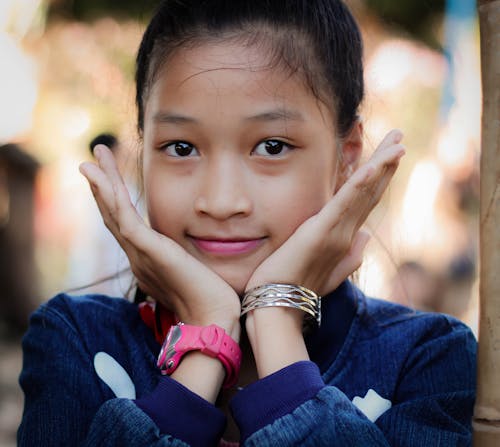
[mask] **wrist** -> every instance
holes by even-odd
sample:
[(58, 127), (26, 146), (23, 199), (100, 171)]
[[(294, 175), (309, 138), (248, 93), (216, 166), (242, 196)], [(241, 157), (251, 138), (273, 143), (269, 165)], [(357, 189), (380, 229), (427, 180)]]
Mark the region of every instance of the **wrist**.
[(240, 316), (237, 312), (234, 316), (229, 316), (226, 314), (218, 315), (214, 315), (207, 319), (211, 321), (201, 325), (206, 326), (214, 324), (224, 329), (227, 334), (238, 344), (240, 340), (241, 329)]
[[(183, 359), (186, 359), (187, 354), (200, 353), (207, 357), (217, 360), (223, 365), (226, 375), (224, 386), (229, 387), (233, 385), (238, 379), (242, 357), (241, 349), (236, 341), (221, 327), (214, 324), (207, 326), (197, 326), (186, 324), (182, 322), (176, 325), (171, 327), (164, 341), (158, 357), (157, 365), (160, 369), (162, 374), (171, 375), (177, 370)], [(211, 361), (203, 361), (203, 363), (210, 364), (215, 364)], [(190, 356), (199, 359), (199, 355), (194, 356)], [(201, 368), (202, 372), (206, 368)]]
[(267, 376), (285, 367), (302, 360), (310, 360), (303, 337), (303, 322), (304, 314), (300, 310), (287, 308), (273, 307), (256, 309), (250, 312), (246, 316), (245, 326), (255, 359), (259, 378)]
[(225, 330), (225, 331), (231, 338), (237, 342), (239, 342), (241, 330), (240, 319), (240, 310), (239, 309), (222, 309), (217, 311), (198, 313), (197, 314), (191, 313), (186, 313), (183, 315), (178, 315), (179, 320), (186, 324), (203, 327), (215, 324)]
[(226, 377), (226, 372), (222, 364), (218, 359), (207, 356), (199, 351), (190, 351), (184, 357), (178, 368), (169, 376), (174, 380), (201, 397), (207, 401), (214, 404)]
[(269, 283), (249, 289), (246, 291), (241, 304), (241, 314), (242, 316), (252, 311), (257, 309), (274, 307), (287, 308), (303, 312), (306, 318), (301, 320), (306, 324), (313, 324), (320, 325), (321, 321), (321, 297), (317, 295), (314, 291), (298, 285), (279, 283)]
[(303, 337), (303, 326), (304, 314), (300, 310), (289, 308), (273, 307), (255, 309), (246, 314), (245, 323), (245, 328), (250, 341), (257, 338), (257, 334), (269, 334), (274, 333), (276, 338), (286, 338), (286, 336)]

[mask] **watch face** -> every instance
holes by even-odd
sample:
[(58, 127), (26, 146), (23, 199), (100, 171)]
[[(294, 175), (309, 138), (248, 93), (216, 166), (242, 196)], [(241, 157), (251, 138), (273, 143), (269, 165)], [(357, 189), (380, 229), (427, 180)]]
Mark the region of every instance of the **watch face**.
[(162, 368), (170, 368), (174, 365), (169, 363), (169, 359), (172, 359), (176, 353), (175, 348), (177, 343), (181, 337), (182, 333), (180, 326), (176, 325), (177, 326), (172, 326), (162, 347), (159, 356), (159, 362), (157, 362), (162, 364)]

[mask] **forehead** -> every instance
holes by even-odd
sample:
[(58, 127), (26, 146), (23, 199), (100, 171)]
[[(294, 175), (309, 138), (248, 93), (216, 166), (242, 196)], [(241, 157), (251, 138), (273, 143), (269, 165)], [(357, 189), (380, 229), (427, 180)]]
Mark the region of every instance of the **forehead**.
[(203, 104), (215, 104), (223, 100), (237, 109), (241, 106), (250, 107), (273, 106), (283, 108), (299, 109), (306, 113), (316, 115), (329, 122), (334, 123), (330, 111), (312, 92), (300, 74), (287, 70), (280, 64), (272, 63), (269, 52), (261, 46), (250, 46), (236, 43), (214, 42), (176, 50), (168, 59), (156, 78), (146, 102), (146, 116), (154, 110), (174, 104), (178, 107), (187, 107), (197, 109), (203, 108)]

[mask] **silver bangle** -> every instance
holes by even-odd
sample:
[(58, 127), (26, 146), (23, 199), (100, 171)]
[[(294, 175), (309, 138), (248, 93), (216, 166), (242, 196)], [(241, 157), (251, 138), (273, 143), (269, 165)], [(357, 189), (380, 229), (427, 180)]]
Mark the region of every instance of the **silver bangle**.
[(241, 316), (255, 309), (267, 307), (286, 307), (298, 309), (306, 313), (306, 320), (315, 322), (319, 326), (321, 322), (321, 297), (314, 292), (304, 287), (287, 284), (272, 283), (256, 287), (246, 292), (243, 298), (241, 308)]

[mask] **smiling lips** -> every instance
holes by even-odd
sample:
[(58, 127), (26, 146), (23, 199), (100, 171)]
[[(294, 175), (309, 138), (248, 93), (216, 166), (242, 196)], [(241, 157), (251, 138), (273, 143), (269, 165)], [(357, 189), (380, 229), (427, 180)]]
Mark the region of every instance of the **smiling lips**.
[(228, 255), (226, 256), (244, 254), (252, 251), (260, 245), (265, 238), (249, 239), (218, 239), (206, 238), (190, 237), (196, 247), (201, 251), (206, 253), (218, 255)]

